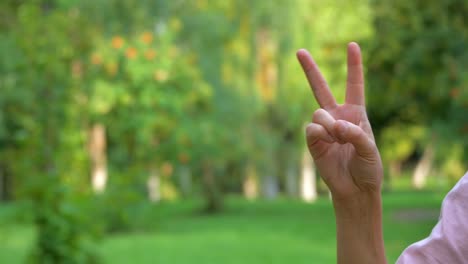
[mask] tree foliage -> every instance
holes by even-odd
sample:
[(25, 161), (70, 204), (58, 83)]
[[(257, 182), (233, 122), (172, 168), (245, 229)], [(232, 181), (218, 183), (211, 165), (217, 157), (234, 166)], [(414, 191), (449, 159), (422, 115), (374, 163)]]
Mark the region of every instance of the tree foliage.
[[(468, 142), (466, 125), (468, 121), (466, 114), (468, 107), (468, 87), (467, 71), (468, 53), (465, 48), (468, 42), (467, 18), (468, 4), (464, 1), (440, 1), (436, 2), (416, 1), (409, 2), (405, 1), (374, 1), (372, 5), (373, 11), (375, 32), (368, 62), (370, 87), (369, 98), (369, 111), (378, 133), (388, 134), (389, 129), (398, 129), (408, 135), (407, 127), (419, 126), (427, 130), (427, 133), (420, 133), (416, 140), (420, 146), (429, 141), (436, 141), (440, 147), (441, 162), (446, 162), (455, 158), (455, 162), (460, 164), (468, 158), (459, 148), (466, 148)], [(456, 172), (445, 172), (459, 178), (463, 173), (462, 166), (458, 165)], [(402, 141), (398, 133), (393, 133), (394, 140)], [(416, 144), (409, 152), (420, 149)], [(397, 149), (398, 145), (393, 145), (393, 149)], [(459, 154), (447, 154), (453, 151)], [(381, 137), (388, 142), (388, 137)]]

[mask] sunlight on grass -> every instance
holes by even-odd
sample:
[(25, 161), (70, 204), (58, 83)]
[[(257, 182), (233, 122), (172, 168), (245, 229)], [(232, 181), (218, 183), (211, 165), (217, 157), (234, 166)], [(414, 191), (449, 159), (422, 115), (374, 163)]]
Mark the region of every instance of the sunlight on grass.
[(34, 234), (34, 229), (30, 226), (19, 225), (13, 224), (5, 225), (1, 224), (0, 227), (0, 257), (1, 263), (23, 263), (27, 254), (30, 249), (32, 245)]
[[(200, 202), (194, 201), (158, 204), (150, 211), (157, 216), (158, 223), (147, 223), (148, 226), (155, 226), (150, 231), (109, 235), (99, 243), (100, 251), (106, 263), (169, 263), (173, 264), (192, 263), (250, 263), (254, 264), (271, 263), (335, 263), (335, 230), (333, 209), (329, 199), (322, 199), (313, 204), (305, 204), (299, 201), (285, 200), (248, 202), (236, 197), (230, 197), (227, 201), (226, 209), (222, 214), (214, 215), (199, 214)], [(390, 263), (394, 262), (406, 246), (428, 235), (437, 220), (437, 215), (443, 194), (428, 192), (413, 193), (407, 192), (384, 194), (384, 221), (387, 255)], [(19, 225), (11, 223), (0, 226), (0, 258), (3, 263), (22, 263), (30, 248), (33, 240), (34, 232), (30, 225)], [(146, 219), (155, 219), (149, 215)]]

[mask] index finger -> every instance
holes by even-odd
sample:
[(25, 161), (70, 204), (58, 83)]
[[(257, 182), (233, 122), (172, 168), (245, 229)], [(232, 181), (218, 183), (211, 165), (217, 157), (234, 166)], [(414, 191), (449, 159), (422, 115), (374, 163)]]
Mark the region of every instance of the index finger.
[(317, 65), (313, 59), (310, 55), (305, 49), (302, 49), (297, 52), (297, 57), (301, 65), (311, 87), (314, 95), (321, 108), (327, 109), (331, 109), (337, 106), (335, 99), (332, 94), (328, 86)]

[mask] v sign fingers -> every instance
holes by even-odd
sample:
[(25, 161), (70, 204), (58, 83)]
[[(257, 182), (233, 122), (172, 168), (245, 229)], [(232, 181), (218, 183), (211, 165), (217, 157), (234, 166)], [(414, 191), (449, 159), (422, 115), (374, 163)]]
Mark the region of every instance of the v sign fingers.
[(364, 106), (365, 105), (364, 88), (364, 82), (362, 62), (360, 49), (357, 43), (353, 42), (348, 45), (348, 57), (347, 66), (348, 68), (346, 96), (346, 103)]
[(302, 49), (297, 52), (297, 57), (301, 65), (309, 83), (312, 89), (314, 95), (321, 108), (328, 109), (326, 110), (336, 108), (337, 104), (328, 86), (317, 65), (310, 55), (305, 49)]

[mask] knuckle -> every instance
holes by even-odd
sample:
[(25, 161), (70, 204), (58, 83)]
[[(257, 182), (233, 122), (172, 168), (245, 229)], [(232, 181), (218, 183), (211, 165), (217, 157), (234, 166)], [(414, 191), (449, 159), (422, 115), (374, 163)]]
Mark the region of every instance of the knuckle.
[(324, 109), (320, 108), (316, 110), (313, 114), (313, 118), (312, 118), (314, 122), (318, 121), (325, 113), (326, 111)]

